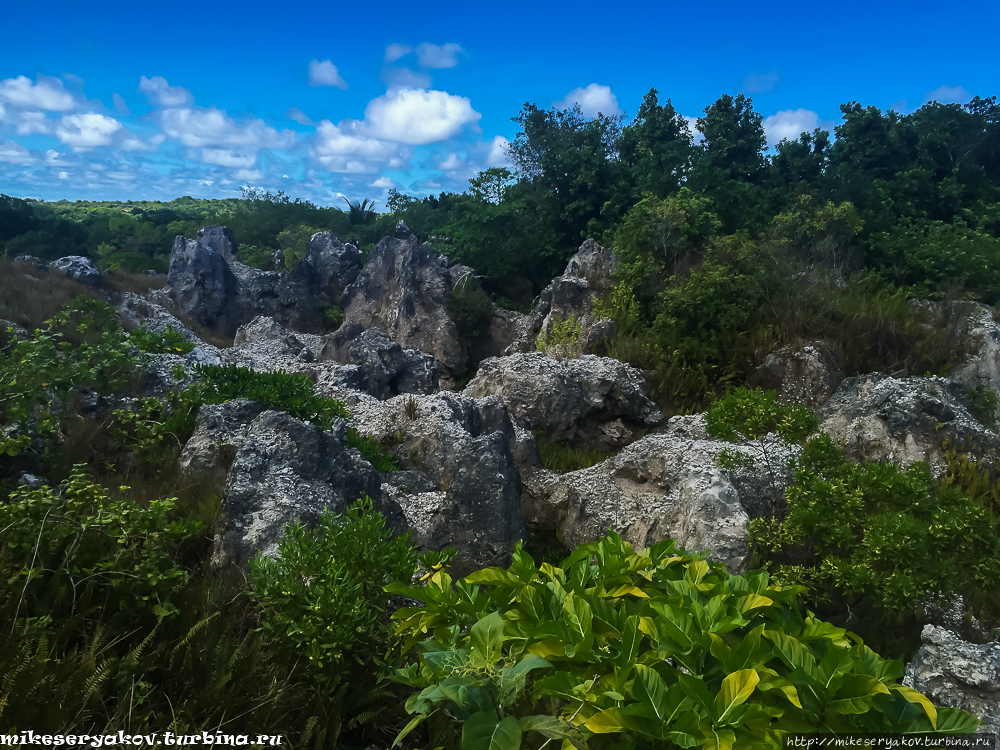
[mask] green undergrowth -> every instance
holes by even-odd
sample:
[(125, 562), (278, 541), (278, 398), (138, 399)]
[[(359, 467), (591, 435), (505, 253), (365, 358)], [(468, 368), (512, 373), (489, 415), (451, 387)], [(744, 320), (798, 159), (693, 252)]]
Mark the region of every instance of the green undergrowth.
[(541, 458), (542, 464), (546, 469), (562, 474), (593, 466), (614, 455), (614, 451), (605, 451), (583, 447), (575, 448), (564, 441), (555, 441), (548, 439), (542, 431), (533, 431)]

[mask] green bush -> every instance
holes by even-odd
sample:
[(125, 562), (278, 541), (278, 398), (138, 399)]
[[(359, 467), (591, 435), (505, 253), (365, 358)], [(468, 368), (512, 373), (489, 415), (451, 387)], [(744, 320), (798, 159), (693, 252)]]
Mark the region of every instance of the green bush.
[(184, 338), (183, 334), (178, 331), (171, 325), (167, 324), (164, 331), (150, 331), (144, 326), (130, 332), (129, 337), (131, 342), (142, 351), (153, 354), (169, 353), (174, 354), (185, 354), (193, 351), (195, 345)]
[(446, 304), (446, 310), (456, 326), (462, 340), (467, 342), (487, 334), (492, 320), (493, 306), (488, 294), (479, 287), (471, 288), (467, 280), (462, 285), (453, 289)]
[(553, 321), (550, 330), (542, 330), (535, 343), (537, 351), (555, 359), (578, 358), (583, 352), (583, 345), (580, 340), (582, 325), (572, 315), (566, 319)]
[(742, 386), (733, 390), (706, 412), (706, 431), (717, 439), (733, 442), (740, 442), (758, 440), (774, 432), (788, 442), (802, 443), (818, 426), (818, 419), (803, 405), (779, 405), (776, 392), (749, 388)]
[(483, 569), (454, 584), (445, 571), (435, 572), (425, 588), (394, 584), (388, 590), (426, 602), (424, 607), (403, 608), (394, 615), (407, 639), (404, 648), (419, 645), (419, 661), (398, 672), (395, 679), (417, 690), (406, 702), (412, 719), (397, 740), (432, 715), (443, 713), (461, 724), (464, 750), (533, 748), (542, 738), (569, 741), (567, 747), (598, 749), (628, 747), (781, 748), (789, 734), (828, 732), (955, 734), (972, 732), (980, 722), (960, 709), (935, 708), (926, 697), (896, 682), (903, 674), (902, 664), (881, 659), (852, 634), (800, 611), (796, 598), (803, 588), (771, 586), (766, 571), (730, 576), (724, 566), (678, 551), (670, 539), (638, 552), (613, 532), (600, 541), (582, 545), (558, 567), (536, 563), (518, 546), (510, 569)]

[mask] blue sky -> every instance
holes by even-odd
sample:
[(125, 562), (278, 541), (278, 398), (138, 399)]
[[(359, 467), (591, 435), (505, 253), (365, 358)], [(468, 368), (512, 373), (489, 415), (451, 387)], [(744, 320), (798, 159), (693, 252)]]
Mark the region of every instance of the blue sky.
[(651, 86), (692, 121), (722, 94), (747, 93), (764, 118), (769, 141), (840, 122), (839, 104), (851, 101), (909, 113), (931, 99), (947, 102), (1000, 94), (1000, 53), (992, 36), (1000, 24), (1000, 3), (992, 2), (691, 3), (674, 2), (336, 3), (118, 2), (6, 3), (0, 50), (0, 192), (24, 197), (105, 200), (235, 196), (247, 185), (285, 192), (324, 205), (342, 204), (342, 198), (374, 198), (381, 207), (389, 187), (414, 195), (466, 189), (468, 179), (486, 167), (505, 165), (504, 146), (518, 131), (514, 118), (526, 101), (545, 108), (579, 102), (585, 113), (625, 113), (628, 122)]

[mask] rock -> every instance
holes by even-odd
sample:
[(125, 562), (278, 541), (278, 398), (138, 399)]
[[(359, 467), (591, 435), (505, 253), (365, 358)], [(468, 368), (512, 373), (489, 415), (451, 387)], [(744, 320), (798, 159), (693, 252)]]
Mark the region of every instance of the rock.
[(961, 709), (974, 715), (983, 722), (976, 734), (995, 735), (1000, 734), (1000, 641), (979, 645), (965, 642), (949, 631), (932, 625), (926, 625), (921, 633), (922, 647), (907, 666), (903, 684), (923, 694), (935, 704)]
[(262, 371), (285, 370), (291, 372), (300, 372), (317, 359), (312, 346), (319, 347), (320, 340), (319, 336), (304, 334), (293, 334), (273, 319), (265, 316), (258, 316), (246, 325), (239, 328), (234, 337), (234, 346), (223, 350), (222, 355), (223, 362)]
[(14, 261), (14, 265), (25, 271), (32, 273), (50, 273), (49, 265), (35, 256), (29, 255), (20, 255), (15, 257)]
[[(329, 232), (318, 232), (311, 237), (307, 256), (297, 263), (293, 273), (283, 280), (281, 287), (279, 318), (288, 326), (297, 330), (317, 333), (323, 331), (326, 325), (324, 311), (337, 306), (345, 287), (356, 280), (362, 266), (362, 256), (356, 245), (346, 244)], [(301, 300), (311, 300), (309, 305), (302, 305)]]
[(50, 267), (78, 282), (98, 288), (102, 282), (102, 276), (100, 272), (89, 258), (82, 256), (67, 256), (51, 262)]
[(212, 491), (221, 494), (224, 489), (227, 475), (237, 453), (245, 441), (250, 424), (267, 409), (262, 405), (244, 398), (239, 398), (220, 404), (203, 404), (199, 409), (194, 431), (182, 450), (179, 460), (178, 470), (181, 481), (188, 483), (203, 483)]
[(913, 377), (898, 379), (877, 373), (845, 379), (830, 400), (820, 409), (820, 431), (828, 434), (836, 441), (843, 441), (848, 456), (854, 460), (889, 461), (904, 469), (917, 461), (927, 462), (934, 476), (939, 477), (947, 470), (941, 446), (947, 438), (956, 449), (973, 442), (985, 451), (985, 459), (992, 464), (1000, 451), (1000, 436), (977, 421), (968, 408), (962, 385), (954, 379)]
[(236, 246), (232, 234), (227, 228), (212, 226), (199, 229), (196, 240), (188, 240), (181, 236), (176, 237), (171, 253), (167, 281), (173, 301), (180, 315), (189, 316), (201, 324), (231, 337), (243, 322), (244, 312), (240, 299), (240, 284), (231, 267)]
[(342, 325), (338, 331), (325, 337), (319, 360), (331, 359), (342, 364), (358, 365), (361, 389), (382, 400), (403, 393), (429, 394), (438, 391), (439, 366), (437, 360), (432, 356), (413, 349), (405, 350), (384, 332), (377, 328), (362, 328), (360, 324)]
[(645, 394), (645, 382), (639, 371), (616, 360), (590, 355), (559, 361), (536, 353), (486, 359), (464, 392), (475, 399), (494, 394), (514, 416), (524, 419), (535, 429), (543, 430), (550, 440), (567, 441), (576, 446), (584, 445), (597, 448), (620, 447), (628, 442), (634, 430), (647, 430), (665, 420), (663, 413)]
[(117, 306), (120, 317), (127, 328), (132, 329), (144, 326), (148, 331), (165, 332), (169, 326), (179, 333), (186, 341), (195, 345), (194, 349), (183, 358), (186, 366), (197, 364), (221, 364), (220, 349), (203, 341), (189, 328), (162, 306), (131, 292), (121, 293)]
[(342, 514), (348, 505), (363, 496), (371, 497), (377, 510), (386, 516), (388, 526), (397, 531), (405, 530), (405, 522), (398, 505), (382, 497), (380, 475), (357, 450), (345, 448), (342, 440), (343, 422), (339, 420), (332, 432), (324, 432), (320, 427), (300, 421), (283, 412), (265, 411), (253, 420), (229, 470), (219, 518), (216, 526), (212, 562), (214, 566), (236, 565), (244, 569), (257, 554), (274, 555), (287, 525), (299, 520), (306, 527), (314, 526), (326, 510)]
[(997, 314), (995, 309), (984, 304), (972, 302), (953, 302), (949, 303), (937, 303), (944, 324), (953, 323), (954, 317), (961, 316), (965, 329), (958, 333), (971, 349), (966, 356), (952, 368), (951, 376), (963, 384), (967, 389), (990, 388), (1000, 391), (1000, 325), (995, 318)]
[(25, 488), (29, 490), (37, 490), (48, 486), (52, 486), (52, 482), (46, 478), (38, 475), (23, 471), (16, 482), (16, 486)]
[[(748, 510), (738, 482), (714, 463), (715, 454), (734, 445), (712, 440), (692, 439), (679, 430), (671, 433), (647, 435), (631, 444), (619, 454), (595, 466), (561, 475), (543, 469), (524, 471), (522, 505), (528, 519), (546, 529), (559, 531), (568, 548), (599, 539), (612, 528), (639, 550), (667, 538), (677, 539), (679, 546), (691, 552), (712, 551), (708, 558), (724, 562), (732, 573), (744, 572), (749, 561), (749, 523), (751, 516), (762, 515), (758, 506)], [(759, 492), (770, 484), (776, 485), (776, 490), (782, 497), (787, 476), (767, 477), (761, 469), (758, 474), (739, 478), (745, 488), (756, 487), (754, 496), (746, 499), (760, 507)], [(779, 461), (797, 452), (796, 446), (772, 445)]]
[(596, 297), (609, 293), (612, 285), (610, 275), (616, 262), (611, 248), (605, 248), (588, 238), (570, 260), (562, 276), (555, 278), (542, 292), (529, 315), (516, 321), (515, 326), (518, 330), (512, 343), (506, 348), (505, 353), (533, 351), (538, 337), (543, 331), (550, 332), (554, 323), (572, 318), (580, 325), (581, 352), (588, 352), (598, 340), (608, 338), (614, 333), (614, 321), (594, 314), (593, 307)]
[(786, 345), (767, 355), (762, 365), (748, 380), (748, 387), (777, 391), (779, 402), (783, 404), (801, 404), (811, 409), (818, 408), (830, 398), (843, 380), (843, 376), (832, 353), (823, 341), (813, 341), (800, 345)]
[(357, 279), (345, 289), (339, 304), (344, 313), (343, 326), (359, 325), (363, 328), (380, 328), (405, 349), (415, 349), (433, 355), (454, 377), (464, 374), (469, 356), (461, 344), (457, 328), (447, 313), (445, 306), (452, 290), (453, 279), (445, 257), (436, 253), (429, 245), (421, 245), (401, 220), (393, 236), (384, 238), (376, 245)]
[[(361, 393), (327, 391), (323, 395), (345, 399), (352, 414), (352, 422), (361, 433), (370, 434), (384, 443), (396, 443), (396, 455), (408, 473), (404, 478), (387, 479), (386, 495), (397, 501), (423, 550), (439, 550), (450, 544), (460, 552), (453, 564), (454, 575), (464, 575), (481, 567), (509, 565), (515, 543), (525, 538), (526, 528), (521, 506), (521, 476), (510, 448), (516, 431), (506, 411), (496, 398), (477, 399), (447, 391), (429, 395), (400, 395), (383, 402)], [(426, 479), (415, 481), (416, 472)]]

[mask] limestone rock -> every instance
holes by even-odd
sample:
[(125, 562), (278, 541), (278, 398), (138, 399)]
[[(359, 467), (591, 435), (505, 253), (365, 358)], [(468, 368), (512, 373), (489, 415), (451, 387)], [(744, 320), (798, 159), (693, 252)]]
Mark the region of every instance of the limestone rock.
[(117, 309), (120, 317), (127, 328), (132, 329), (142, 326), (150, 331), (165, 332), (169, 326), (179, 333), (186, 341), (195, 345), (191, 353), (183, 359), (188, 363), (221, 364), (220, 353), (218, 348), (203, 341), (189, 328), (162, 306), (131, 292), (121, 294), (117, 304)]
[(926, 625), (921, 634), (922, 646), (913, 659), (907, 666), (903, 684), (925, 695), (936, 705), (958, 708), (973, 714), (983, 722), (976, 734), (1000, 734), (1000, 641), (979, 645), (965, 642), (949, 631), (932, 625)]
[(65, 256), (49, 263), (50, 268), (54, 269), (74, 280), (90, 286), (97, 287), (101, 285), (103, 278), (100, 272), (89, 258), (82, 256)]
[(212, 561), (215, 566), (234, 564), (244, 568), (256, 554), (273, 555), (288, 523), (299, 521), (308, 527), (316, 524), (325, 510), (342, 514), (348, 505), (363, 496), (371, 497), (377, 509), (386, 516), (388, 526), (398, 531), (405, 530), (405, 522), (398, 505), (382, 497), (380, 474), (356, 450), (346, 448), (342, 441), (343, 422), (339, 422), (331, 432), (298, 420), (283, 412), (265, 411), (251, 423), (229, 471), (216, 530)]
[[(749, 560), (749, 522), (751, 515), (744, 506), (738, 485), (728, 473), (716, 466), (713, 459), (721, 449), (734, 446), (716, 441), (694, 439), (678, 432), (648, 435), (627, 446), (621, 453), (595, 466), (561, 475), (542, 469), (525, 471), (522, 504), (527, 518), (547, 529), (559, 530), (568, 548), (600, 538), (612, 529), (640, 549), (667, 538), (677, 539), (680, 546), (693, 553), (711, 549), (710, 559), (724, 562), (733, 574), (744, 571)], [(787, 478), (775, 477), (780, 486)], [(759, 485), (764, 477), (755, 477)]]
[(528, 353), (488, 359), (482, 362), (475, 378), (469, 383), (464, 392), (475, 399), (494, 394), (514, 416), (524, 419), (535, 429), (543, 430), (550, 439), (597, 447), (620, 447), (630, 441), (633, 430), (646, 430), (662, 422), (665, 418), (661, 411), (645, 394), (645, 382), (639, 371), (614, 359), (585, 355), (576, 359), (556, 360), (538, 353)]
[(843, 441), (848, 454), (855, 461), (865, 456), (872, 461), (889, 461), (904, 469), (917, 461), (926, 461), (935, 477), (940, 477), (946, 468), (942, 452), (942, 442), (948, 438), (956, 448), (972, 440), (995, 460), (1000, 444), (1000, 436), (977, 421), (964, 401), (964, 387), (954, 379), (913, 377), (898, 379), (877, 373), (845, 379), (833, 396), (820, 410), (820, 431), (828, 434), (836, 441)]
[(212, 491), (221, 493), (225, 486), (228, 471), (245, 440), (251, 423), (267, 409), (263, 405), (243, 398), (239, 398), (220, 404), (203, 404), (199, 409), (194, 432), (183, 448), (180, 456), (178, 471), (182, 481), (193, 483), (205, 483)]
[(291, 372), (300, 372), (316, 360), (314, 348), (319, 346), (319, 336), (305, 334), (293, 334), (272, 318), (259, 315), (246, 325), (239, 328), (234, 337), (234, 346), (223, 350), (221, 355), (223, 362), (262, 371), (285, 370)]
[(452, 289), (453, 280), (446, 257), (437, 254), (429, 245), (421, 245), (401, 220), (393, 236), (384, 238), (375, 246), (356, 281), (345, 289), (340, 302), (344, 315), (343, 325), (359, 325), (365, 328), (380, 328), (405, 349), (415, 349), (432, 355), (455, 376), (461, 375), (467, 367), (468, 356), (460, 341), (457, 328), (448, 315), (445, 306)]
[[(345, 286), (355, 281), (361, 269), (361, 254), (356, 245), (344, 242), (329, 232), (318, 232), (311, 237), (307, 256), (297, 263), (294, 270), (281, 284), (278, 315), (286, 325), (297, 330), (317, 333), (323, 331), (326, 323), (323, 312), (338, 305)], [(301, 304), (308, 299), (309, 304)]]
[(339, 363), (357, 365), (359, 369), (360, 387), (371, 395), (383, 400), (402, 393), (430, 394), (438, 390), (439, 364), (433, 356), (413, 349), (405, 350), (384, 332), (377, 328), (363, 328), (360, 324), (341, 325), (338, 331), (325, 337), (320, 354), (320, 360), (331, 359)]
[(171, 253), (167, 281), (173, 301), (179, 314), (193, 318), (200, 324), (231, 336), (243, 321), (244, 312), (239, 301), (239, 282), (231, 267), (235, 242), (230, 231), (224, 227), (201, 227), (195, 240), (188, 240), (181, 236), (176, 237)]
[(948, 308), (941, 307), (947, 303), (938, 303), (942, 315), (961, 315), (965, 322), (966, 330), (959, 333), (970, 346), (971, 350), (965, 359), (959, 362), (952, 368), (951, 376), (970, 389), (987, 387), (1000, 391), (1000, 325), (995, 318), (997, 314), (994, 308), (981, 303), (969, 302), (951, 302)]
[(843, 375), (828, 347), (820, 340), (798, 345), (787, 345), (767, 355), (762, 365), (748, 380), (748, 386), (777, 391), (779, 402), (783, 404), (801, 404), (813, 409), (819, 407), (831, 397), (843, 379)]

